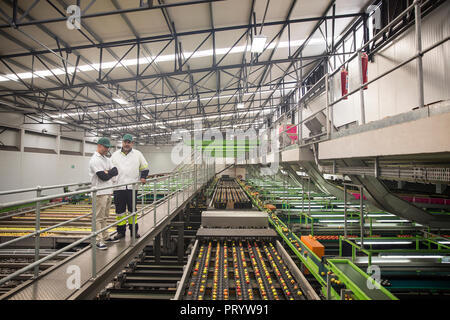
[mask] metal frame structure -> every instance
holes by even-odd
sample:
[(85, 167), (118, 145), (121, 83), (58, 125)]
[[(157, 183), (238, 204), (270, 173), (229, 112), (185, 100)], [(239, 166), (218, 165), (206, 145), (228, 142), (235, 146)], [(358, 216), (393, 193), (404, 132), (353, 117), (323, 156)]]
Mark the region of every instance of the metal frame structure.
[[(257, 119), (264, 119), (266, 114), (263, 110), (272, 111), (286, 95), (283, 89), (294, 88), (301, 73), (306, 74), (313, 65), (335, 54), (329, 50), (320, 55), (307, 56), (302, 53), (317, 30), (329, 21), (334, 25), (336, 20), (362, 17), (362, 13), (335, 15), (335, 0), (331, 1), (321, 16), (295, 19), (291, 15), (293, 8), (298, 5), (297, 0), (290, 1), (284, 21), (264, 21), (270, 2), (266, 3), (264, 16), (261, 22), (256, 22), (255, 9), (255, 0), (251, 1), (248, 24), (215, 27), (213, 8), (218, 0), (185, 1), (168, 5), (161, 0), (156, 4), (141, 1), (139, 7), (122, 9), (117, 0), (112, 0), (115, 10), (100, 12), (92, 12), (93, 1), (83, 9), (82, 29), (78, 31), (89, 44), (73, 45), (51, 32), (48, 26), (68, 19), (62, 9), (68, 6), (64, 0), (48, 0), (49, 9), (56, 13), (57, 17), (50, 19), (34, 19), (32, 10), (41, 2), (37, 0), (26, 8), (17, 1), (6, 1), (8, 8), (0, 10), (0, 17), (7, 22), (0, 25), (0, 35), (13, 41), (28, 52), (0, 55), (0, 61), (22, 88), (13, 90), (3, 86), (0, 91), (0, 102), (3, 109), (23, 112), (27, 123), (60, 123), (65, 130), (76, 128), (103, 135), (109, 135), (126, 131), (141, 137), (143, 141), (170, 142), (169, 135), (164, 133), (179, 128), (190, 129), (194, 116), (218, 116), (213, 119), (206, 120), (206, 127), (223, 127), (241, 124), (247, 129)], [(224, 62), (231, 51), (244, 41), (248, 46), (257, 32), (261, 33), (264, 27), (279, 27), (279, 31), (265, 45), (276, 45), (267, 59), (262, 59), (263, 53), (253, 54), (251, 61), (246, 61), (245, 50), (240, 64), (228, 64)], [(211, 28), (189, 31), (178, 31), (169, 11), (173, 6), (195, 6), (209, 5)], [(86, 24), (91, 20), (104, 16), (121, 17), (135, 37), (122, 40), (105, 42)], [(129, 17), (131, 13), (142, 12), (148, 10), (157, 10), (163, 15), (170, 33), (152, 36), (140, 36)], [(290, 41), (293, 29), (310, 22), (317, 22), (304, 43), (294, 53), (289, 44), (289, 57), (282, 59), (275, 58), (281, 37), (287, 33)], [(191, 58), (205, 48), (211, 40), (213, 45), (211, 64), (202, 68), (190, 67)], [(221, 58), (216, 52), (216, 39), (230, 31), (236, 32), (236, 41)], [(30, 70), (33, 76), (41, 67), (48, 75), (49, 86), (37, 86), (32, 76), (31, 82), (20, 78), (18, 70)], [(56, 40), (52, 49), (22, 29), (32, 25)], [(182, 39), (194, 34), (203, 38), (192, 53), (186, 54), (182, 46)], [(174, 52), (172, 72), (163, 71), (156, 60), (167, 52)], [(98, 74), (93, 77), (79, 70), (83, 63), (91, 66), (93, 62), (98, 62)], [(40, 49), (32, 48), (15, 37), (12, 29), (39, 45)], [(116, 61), (112, 68), (102, 69), (106, 55), (112, 56)], [(126, 59), (148, 59), (146, 64), (124, 65)], [(131, 106), (123, 106), (111, 100), (116, 96), (120, 96), (129, 101)], [(235, 104), (244, 98), (246, 107), (239, 114)], [(163, 49), (156, 52), (150, 52), (150, 46), (156, 44)], [(114, 73), (123, 69), (129, 75), (117, 77)], [(98, 57), (97, 61), (90, 61), (85, 52)], [(215, 85), (205, 85), (211, 77), (215, 77)], [(56, 69), (64, 69), (64, 75), (57, 75)], [(143, 134), (143, 131), (157, 134)], [(337, 34), (332, 34), (333, 42)], [(281, 70), (281, 76), (275, 76)]]

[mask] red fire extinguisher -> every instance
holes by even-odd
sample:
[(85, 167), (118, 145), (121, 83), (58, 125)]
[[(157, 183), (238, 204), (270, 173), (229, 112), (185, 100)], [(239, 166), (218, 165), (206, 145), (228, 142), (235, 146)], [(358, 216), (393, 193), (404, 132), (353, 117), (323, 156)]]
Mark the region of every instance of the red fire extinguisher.
[[(348, 92), (348, 71), (343, 67), (342, 66), (341, 73), (341, 88), (342, 96), (346, 95)], [(342, 99), (346, 99), (349, 97), (346, 97)]]
[[(363, 84), (367, 83), (368, 79), (368, 56), (367, 54), (363, 52), (361, 55), (362, 74), (363, 76)], [(362, 89), (366, 90), (368, 87), (366, 86)]]

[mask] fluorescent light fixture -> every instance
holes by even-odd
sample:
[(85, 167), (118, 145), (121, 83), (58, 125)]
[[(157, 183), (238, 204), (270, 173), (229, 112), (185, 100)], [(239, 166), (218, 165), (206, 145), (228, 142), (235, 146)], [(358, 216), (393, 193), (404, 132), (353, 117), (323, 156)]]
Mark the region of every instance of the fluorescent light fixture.
[[(339, 220), (337, 219), (335, 220), (318, 220), (322, 223), (327, 223), (340, 222), (344, 222), (344, 221), (339, 219)], [(359, 220), (347, 220), (347, 223), (355, 223), (359, 222)]]
[(157, 128), (166, 129), (168, 128), (164, 125), (162, 124), (157, 126), (159, 127)]
[[(141, 64), (146, 65), (153, 62), (175, 61), (176, 57), (173, 53), (172, 54), (164, 55), (145, 57), (138, 59), (123, 59), (118, 65), (117, 60), (111, 61), (102, 61), (102, 70), (110, 69), (114, 67), (119, 68)], [(56, 68), (51, 70), (44, 70), (36, 71), (33, 73), (29, 72), (14, 74), (4, 74), (0, 75), (0, 82), (7, 81), (18, 81), (19, 79), (31, 79), (33, 76), (43, 78), (58, 75), (65, 74), (65, 68)], [(213, 56), (214, 54), (218, 56), (228, 54), (237, 54), (248, 51), (249, 47), (244, 45), (242, 46), (236, 46), (232, 48), (216, 48), (215, 53), (213, 49), (203, 50), (199, 50), (195, 52), (184, 52), (185, 56), (191, 56), (191, 58), (199, 58)], [(255, 36), (250, 49), (253, 52), (263, 52), (266, 38), (262, 36)], [(278, 44), (278, 48), (299, 47), (304, 43), (305, 39), (297, 39), (299, 40), (281, 41)], [(99, 62), (87, 65), (79, 65), (77, 68), (78, 72), (89, 72), (98, 71), (100, 67)], [(308, 46), (315, 45), (323, 46), (325, 40), (322, 37), (318, 38), (309, 39)], [(276, 42), (274, 41), (267, 46), (266, 50), (271, 50), (275, 48)], [(67, 72), (71, 74), (75, 71), (75, 67), (71, 66), (67, 68)]]
[(114, 101), (120, 104), (125, 104), (123, 105), (129, 104), (129, 102), (119, 97), (115, 97), (111, 99), (115, 100)]
[(245, 106), (244, 103), (238, 103), (237, 106), (238, 109), (242, 109), (246, 107)]
[(264, 51), (264, 48), (267, 38), (263, 36), (255, 36), (253, 39), (252, 45), (251, 48), (251, 52), (258, 53), (260, 53)]
[(382, 255), (384, 256), (379, 256), (382, 257), (384, 259), (390, 259), (407, 258), (412, 259), (416, 258), (425, 259), (437, 259), (445, 257), (442, 255)]
[(335, 217), (339, 217), (343, 218), (345, 216), (343, 215), (333, 214), (327, 215), (329, 214), (312, 214), (311, 217), (316, 218), (322, 218)]
[(149, 120), (150, 120), (150, 117), (148, 115), (144, 114), (143, 113), (143, 117)]
[(367, 214), (366, 217), (392, 217), (395, 215), (389, 214)]
[(450, 241), (438, 241), (439, 244), (450, 244)]
[[(380, 258), (376, 258), (372, 257), (371, 262), (372, 264), (377, 263), (409, 263), (412, 261), (408, 259), (387, 259), (387, 260)], [(368, 257), (358, 257), (357, 259), (357, 263), (368, 263)]]
[[(364, 241), (364, 245), (401, 245), (410, 244), (413, 242), (411, 241)], [(356, 241), (357, 244), (361, 244), (361, 241)]]
[(409, 220), (399, 219), (397, 220), (377, 220), (377, 222), (382, 223), (392, 223), (396, 222), (394, 223), (401, 222), (410, 222)]

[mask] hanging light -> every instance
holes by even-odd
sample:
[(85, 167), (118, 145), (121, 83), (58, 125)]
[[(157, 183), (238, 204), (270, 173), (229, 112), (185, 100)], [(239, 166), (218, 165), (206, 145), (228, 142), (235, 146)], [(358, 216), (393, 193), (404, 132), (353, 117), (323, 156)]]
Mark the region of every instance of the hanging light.
[(256, 53), (262, 53), (264, 50), (264, 48), (267, 38), (263, 36), (259, 35), (260, 36), (255, 36), (253, 39), (251, 48), (251, 52)]
[(126, 105), (130, 103), (129, 102), (122, 98), (118, 97), (115, 97), (111, 99), (115, 100), (114, 101), (122, 105)]

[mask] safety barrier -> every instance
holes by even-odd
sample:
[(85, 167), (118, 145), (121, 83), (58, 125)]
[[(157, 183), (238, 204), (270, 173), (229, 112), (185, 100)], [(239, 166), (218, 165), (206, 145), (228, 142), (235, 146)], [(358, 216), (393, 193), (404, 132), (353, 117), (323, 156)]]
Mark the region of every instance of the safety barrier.
[[(139, 190), (140, 181), (100, 188), (93, 187), (88, 189), (47, 196), (41, 196), (42, 190), (88, 184), (89, 183), (77, 183), (62, 185), (30, 188), (7, 191), (2, 192), (3, 195), (35, 191), (37, 197), (29, 199), (4, 203), (0, 203), (0, 209), (6, 208), (29, 203), (36, 203), (35, 232), (16, 238), (0, 244), (0, 248), (6, 247), (12, 244), (28, 238), (35, 237), (35, 257), (34, 262), (1, 279), (0, 285), (29, 270), (34, 268), (34, 278), (38, 277), (40, 263), (41, 264), (62, 253), (67, 251), (84, 242), (90, 240), (92, 249), (92, 278), (95, 278), (97, 274), (96, 265), (96, 236), (102, 232), (109, 229), (130, 218), (133, 220), (132, 237), (131, 246), (135, 243), (136, 239), (135, 234), (135, 225), (136, 221), (153, 212), (154, 216), (154, 227), (157, 227), (156, 214), (156, 208), (167, 201), (167, 215), (171, 214), (169, 204), (176, 196), (176, 206), (179, 202), (180, 195), (182, 192), (182, 201), (186, 200), (186, 193), (195, 193), (202, 186), (214, 176), (215, 167), (212, 161), (208, 160), (198, 165), (189, 165), (193, 168), (177, 167), (176, 171), (157, 178), (147, 179), (145, 184), (152, 185), (154, 194), (156, 193), (156, 183), (160, 181), (166, 182), (168, 189), (168, 193), (162, 198), (157, 201), (155, 194), (153, 202), (127, 215), (121, 219), (99, 230), (96, 230), (96, 195), (98, 191), (118, 187), (131, 186), (133, 203), (133, 211), (136, 207), (136, 194)], [(57, 224), (41, 230), (40, 225), (40, 217), (41, 203), (51, 199), (70, 196), (87, 193), (92, 192), (92, 212)], [(92, 225), (91, 234), (72, 243), (62, 248), (43, 258), (39, 259), (40, 253), (40, 235), (51, 230), (79, 220), (88, 216), (92, 216)], [(175, 180), (176, 186), (173, 192), (170, 192), (170, 186)], [(141, 191), (141, 198), (144, 199), (143, 185)], [(142, 212), (137, 219), (135, 217)]]

